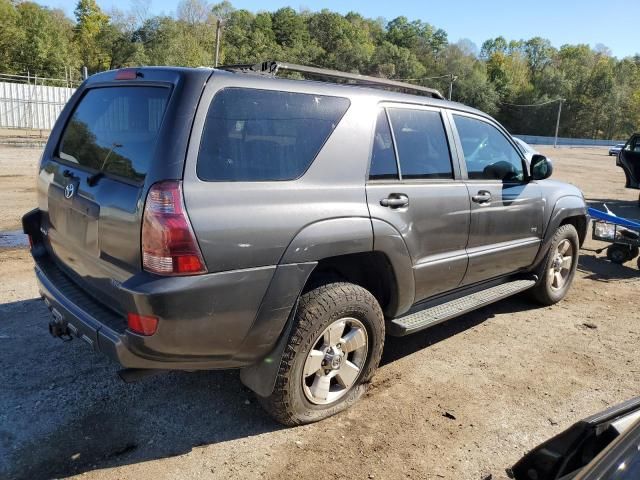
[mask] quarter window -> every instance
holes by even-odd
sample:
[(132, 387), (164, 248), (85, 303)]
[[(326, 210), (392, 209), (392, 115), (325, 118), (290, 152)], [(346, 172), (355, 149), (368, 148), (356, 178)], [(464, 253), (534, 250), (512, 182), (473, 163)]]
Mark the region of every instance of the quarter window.
[(350, 101), (345, 98), (277, 91), (239, 88), (227, 88), (216, 94), (207, 115), (197, 162), (197, 175), (204, 181), (249, 181), (290, 180), (301, 176), (308, 168), (349, 107)]
[(402, 179), (453, 179), (453, 173), (451, 159), (445, 131), (440, 113), (435, 111), (391, 108), (388, 111), (398, 152), (401, 174)]
[(381, 109), (378, 114), (374, 139), (369, 177), (372, 180), (398, 179), (398, 171), (396, 158), (393, 145), (392, 137), (385, 110)]
[(518, 182), (524, 180), (524, 175), (522, 159), (515, 148), (497, 128), (483, 121), (468, 117), (454, 114), (454, 120), (461, 141), (469, 179), (499, 180), (509, 182)]

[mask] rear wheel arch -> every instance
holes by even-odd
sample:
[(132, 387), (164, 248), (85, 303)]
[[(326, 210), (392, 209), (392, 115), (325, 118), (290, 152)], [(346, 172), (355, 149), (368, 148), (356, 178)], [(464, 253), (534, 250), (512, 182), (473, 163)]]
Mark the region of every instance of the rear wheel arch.
[[(332, 268), (335, 274), (342, 274), (342, 278), (351, 281), (358, 277), (351, 272), (345, 276), (345, 270), (350, 270), (354, 263), (365, 269), (372, 269), (376, 273), (383, 271), (392, 274), (393, 281), (388, 284), (391, 291), (388, 297), (390, 301), (380, 300), (385, 316), (396, 316), (407, 311), (413, 304), (415, 293), (415, 283), (412, 260), (401, 233), (387, 222), (367, 217), (346, 217), (323, 220), (306, 226), (294, 237), (282, 257), (280, 264), (308, 262), (318, 262), (319, 266), (314, 270), (328, 274)], [(346, 266), (340, 269), (336, 259), (347, 262)], [(367, 288), (368, 282), (355, 281)], [(318, 278), (317, 272), (314, 281)]]
[(302, 293), (306, 292), (325, 284), (336, 281), (344, 281), (358, 285), (369, 291), (376, 299), (385, 314), (392, 312), (397, 309), (398, 301), (398, 287), (395, 273), (387, 255), (378, 251), (370, 251), (358, 253), (328, 257), (320, 260), (308, 279)]
[[(402, 287), (396, 280), (395, 273), (389, 259), (385, 253), (377, 251), (367, 251), (324, 258), (314, 263), (297, 264), (304, 268), (299, 277), (305, 279), (295, 293), (297, 299), (305, 294), (322, 286), (338, 282), (346, 282), (363, 288), (371, 293), (386, 316), (393, 316), (398, 306), (398, 293)], [(280, 332), (277, 342), (260, 362), (242, 369), (240, 374), (243, 384), (262, 397), (269, 397), (273, 391), (280, 364), (287, 347), (291, 331), (294, 327), (298, 304), (296, 300), (288, 313), (288, 318)]]

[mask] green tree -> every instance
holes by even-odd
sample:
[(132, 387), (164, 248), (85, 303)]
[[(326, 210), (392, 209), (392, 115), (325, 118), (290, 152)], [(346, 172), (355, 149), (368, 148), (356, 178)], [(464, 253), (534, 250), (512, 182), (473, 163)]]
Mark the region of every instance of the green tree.
[(11, 1), (7, 0), (0, 0), (0, 72), (15, 73), (19, 73), (19, 67), (16, 63), (16, 56), (18, 52), (18, 46), (24, 42), (24, 31), (19, 24), (20, 17), (17, 10)]
[(101, 34), (107, 27), (109, 23), (109, 17), (101, 11), (95, 0), (79, 0), (74, 11), (76, 22), (74, 39), (79, 48), (82, 64), (88, 68), (91, 73), (109, 68), (111, 61), (109, 54), (104, 44), (99, 41)]
[(14, 41), (13, 56), (13, 62), (14, 68), (17, 72), (34, 74), (43, 77), (65, 77), (65, 67), (72, 66), (77, 66), (74, 49), (71, 43), (72, 39), (72, 24), (61, 11), (44, 8), (34, 3), (25, 2), (17, 5), (16, 10), (18, 15), (16, 25), (20, 33)]

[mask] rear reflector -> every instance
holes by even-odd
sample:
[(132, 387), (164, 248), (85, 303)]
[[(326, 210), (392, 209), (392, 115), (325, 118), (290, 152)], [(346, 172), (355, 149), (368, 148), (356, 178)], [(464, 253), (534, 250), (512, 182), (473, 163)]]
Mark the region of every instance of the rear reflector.
[(156, 332), (158, 324), (158, 318), (151, 316), (145, 316), (134, 313), (128, 313), (127, 318), (128, 328), (132, 331), (139, 334), (147, 336), (153, 335)]
[(181, 182), (175, 181), (165, 181), (153, 185), (148, 193), (144, 212), (142, 231), (142, 250), (143, 268), (150, 272), (161, 275), (192, 275), (206, 273), (206, 267), (194, 234), (184, 207)]

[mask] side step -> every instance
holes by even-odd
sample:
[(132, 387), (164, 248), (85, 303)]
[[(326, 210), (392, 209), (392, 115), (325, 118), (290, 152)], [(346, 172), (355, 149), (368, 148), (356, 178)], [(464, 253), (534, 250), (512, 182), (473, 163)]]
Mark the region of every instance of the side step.
[(483, 290), (477, 291), (468, 295), (394, 319), (388, 324), (387, 333), (394, 336), (402, 336), (413, 333), (479, 308), (515, 294), (534, 286), (536, 281), (532, 279), (523, 279), (500, 284)]

